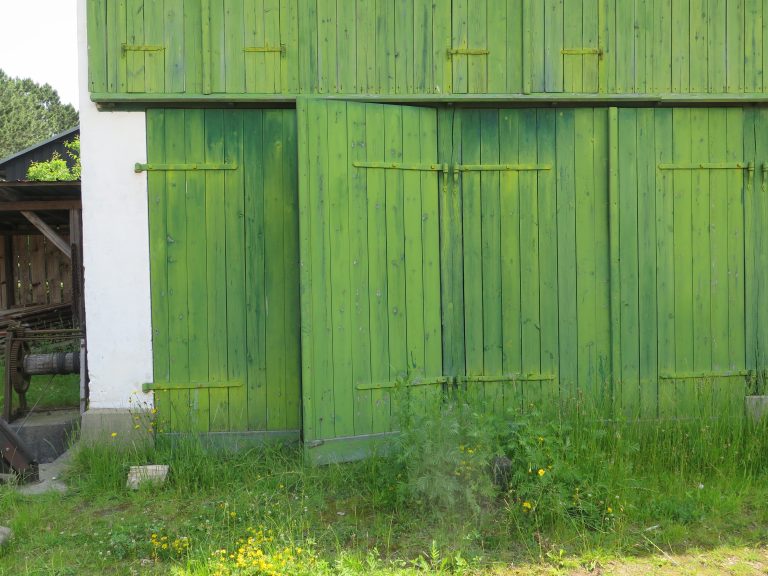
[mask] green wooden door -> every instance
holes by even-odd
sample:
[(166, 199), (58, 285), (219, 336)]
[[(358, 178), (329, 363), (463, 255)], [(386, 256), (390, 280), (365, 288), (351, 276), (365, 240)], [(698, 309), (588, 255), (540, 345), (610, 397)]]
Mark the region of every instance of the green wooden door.
[(253, 431), (265, 436), (297, 437), (300, 424), (297, 174), (296, 115), (289, 110), (245, 111), (152, 109), (147, 112), (148, 164), (137, 167), (148, 172), (154, 371), (154, 382), (146, 387), (155, 391), (155, 400), (164, 431), (236, 432)]
[(752, 113), (740, 108), (696, 109), (618, 110), (619, 233), (620, 366), (616, 398), (624, 414), (635, 417), (714, 415), (741, 412), (747, 376), (759, 366), (758, 311), (758, 283), (760, 272), (753, 264), (758, 257), (759, 197), (755, 190), (755, 126)]
[(304, 438), (310, 455), (315, 461), (360, 456), (398, 426), (399, 383), (417, 388), (416, 397), (439, 393), (442, 382), (438, 197), (437, 122), (435, 109), (304, 99), (299, 102), (302, 335)]

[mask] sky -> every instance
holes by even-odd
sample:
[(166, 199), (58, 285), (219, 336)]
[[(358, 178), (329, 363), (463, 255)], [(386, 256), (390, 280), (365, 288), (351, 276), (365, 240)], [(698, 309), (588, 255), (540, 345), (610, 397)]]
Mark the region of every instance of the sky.
[(13, 77), (30, 78), (40, 84), (48, 83), (56, 89), (64, 103), (69, 103), (78, 109), (78, 84), (77, 25), (76, 0), (0, 0), (0, 22), (2, 26), (0, 34), (0, 68)]

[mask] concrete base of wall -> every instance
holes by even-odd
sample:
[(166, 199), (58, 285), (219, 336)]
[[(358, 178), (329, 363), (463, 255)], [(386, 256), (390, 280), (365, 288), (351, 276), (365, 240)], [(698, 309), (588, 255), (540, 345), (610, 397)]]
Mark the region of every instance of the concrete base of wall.
[(120, 445), (141, 444), (154, 441), (148, 424), (151, 420), (149, 413), (139, 413), (125, 409), (93, 409), (87, 411), (82, 415), (80, 435), (80, 441), (87, 444), (101, 444), (112, 443)]
[(80, 419), (79, 410), (57, 410), (55, 411), (35, 412), (19, 419), (10, 424), (11, 429), (17, 434), (34, 460), (40, 464), (53, 462), (68, 449), (71, 438), (76, 432)]

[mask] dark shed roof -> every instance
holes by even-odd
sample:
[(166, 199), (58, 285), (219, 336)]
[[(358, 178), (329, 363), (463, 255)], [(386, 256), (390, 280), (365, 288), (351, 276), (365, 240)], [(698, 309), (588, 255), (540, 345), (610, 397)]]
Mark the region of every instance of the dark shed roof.
[(50, 160), (54, 152), (58, 152), (61, 157), (67, 161), (71, 168), (72, 163), (66, 152), (64, 144), (79, 135), (79, 126), (56, 135), (49, 139), (33, 145), (10, 156), (0, 160), (0, 180), (14, 181), (25, 180), (30, 163)]

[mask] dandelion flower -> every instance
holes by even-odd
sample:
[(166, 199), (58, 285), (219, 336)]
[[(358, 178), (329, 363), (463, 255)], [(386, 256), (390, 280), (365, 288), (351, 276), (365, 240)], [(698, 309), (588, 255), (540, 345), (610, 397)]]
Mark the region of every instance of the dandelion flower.
[(117, 437), (117, 432), (112, 432), (111, 435), (112, 439), (113, 438)]
[(543, 477), (546, 473), (547, 472), (543, 469), (539, 469), (538, 471), (538, 475), (541, 477)]

